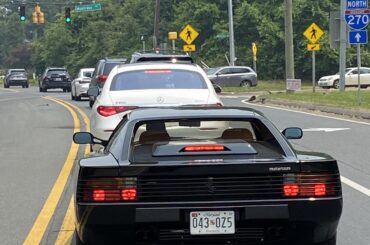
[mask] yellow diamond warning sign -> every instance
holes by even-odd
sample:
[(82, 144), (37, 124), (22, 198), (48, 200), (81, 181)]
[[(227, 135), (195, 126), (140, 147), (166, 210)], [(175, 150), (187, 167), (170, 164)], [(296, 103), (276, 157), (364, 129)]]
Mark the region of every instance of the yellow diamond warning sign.
[(179, 35), (182, 40), (187, 44), (189, 45), (193, 43), (196, 38), (198, 37), (199, 33), (189, 24), (187, 25), (186, 25), (184, 29), (181, 31)]
[(313, 44), (315, 44), (321, 37), (324, 33), (315, 23), (312, 23), (305, 31), (304, 33), (303, 33), (306, 38)]

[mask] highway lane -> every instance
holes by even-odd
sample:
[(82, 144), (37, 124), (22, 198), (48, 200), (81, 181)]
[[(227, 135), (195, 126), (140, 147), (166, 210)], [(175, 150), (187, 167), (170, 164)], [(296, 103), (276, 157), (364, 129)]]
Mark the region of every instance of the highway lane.
[[(63, 93), (57, 90), (46, 93), (39, 93), (35, 87), (27, 89), (13, 89), (20, 92), (11, 92), (0, 89), (0, 111), (4, 116), (0, 117), (0, 125), (2, 129), (0, 135), (0, 151), (2, 158), (0, 167), (5, 170), (0, 172), (0, 178), (2, 198), (0, 204), (0, 216), (3, 220), (0, 224), (0, 238), (3, 244), (21, 244), (30, 230), (60, 171), (69, 149), (72, 134), (73, 121), (71, 116), (65, 108), (53, 102), (40, 98), (45, 95), (65, 100), (77, 106), (88, 114), (90, 110), (87, 101), (71, 102), (69, 93)], [(368, 188), (370, 187), (368, 172), (370, 167), (367, 161), (370, 153), (360, 145), (366, 145), (368, 140), (364, 135), (370, 129), (369, 125), (318, 117), (271, 108), (265, 108), (253, 105), (247, 105), (262, 111), (281, 129), (290, 126), (299, 126), (305, 129), (322, 128), (350, 128), (334, 132), (324, 132), (306, 131), (303, 139), (293, 143), (299, 149), (321, 151), (329, 153), (339, 160), (342, 175)], [(368, 226), (370, 222), (370, 198), (349, 186), (343, 185), (345, 208), (339, 229), (338, 244), (342, 245), (353, 244), (369, 244), (370, 236), (368, 230)], [(64, 194), (43, 239), (42, 244), (53, 244), (57, 237), (73, 190), (73, 182), (69, 181)], [(226, 105), (247, 106), (241, 102), (241, 98), (222, 98)], [(23, 153), (19, 154), (19, 149), (23, 149)]]
[(73, 128), (73, 122), (69, 112), (56, 104), (42, 98), (40, 94), (34, 89), (13, 89), (5, 91), (0, 89), (0, 153), (1, 157), (0, 186), (1, 197), (0, 202), (0, 244), (22, 244), (44, 204), (68, 154)]
[[(281, 130), (287, 127), (296, 126), (300, 127), (305, 130), (302, 140), (290, 141), (296, 149), (310, 151), (319, 151), (327, 153), (334, 157), (338, 162), (342, 176), (344, 176), (370, 190), (370, 165), (368, 159), (370, 159), (370, 151), (367, 149), (370, 144), (370, 122), (353, 120), (348, 118), (324, 114), (312, 115), (313, 112), (304, 113), (278, 108), (268, 107), (260, 105), (242, 103), (241, 100), (246, 99), (240, 97), (236, 98), (231, 97), (222, 99), (226, 105), (239, 106), (246, 106), (257, 109), (262, 112)], [(366, 245), (370, 244), (370, 235), (369, 231), (370, 219), (370, 196), (364, 194), (343, 183), (344, 208), (338, 234), (338, 244), (343, 245), (351, 244)]]

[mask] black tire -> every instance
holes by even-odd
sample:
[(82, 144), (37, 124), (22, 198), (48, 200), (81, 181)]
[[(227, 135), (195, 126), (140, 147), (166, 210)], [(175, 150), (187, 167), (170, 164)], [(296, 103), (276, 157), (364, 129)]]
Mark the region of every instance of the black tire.
[(71, 94), (71, 100), (74, 101), (75, 99), (75, 95), (74, 97), (72, 91)]
[(320, 243), (316, 243), (312, 245), (336, 245), (337, 236), (336, 233), (333, 237), (326, 241)]
[(63, 88), (63, 92), (67, 92), (67, 89), (65, 88)]
[(333, 83), (333, 88), (335, 89), (339, 89), (340, 85), (339, 87), (339, 80), (335, 80)]
[(81, 101), (81, 96), (75, 96), (75, 100), (77, 101)]
[(25, 88), (29, 88), (29, 84), (27, 84), (26, 83)]
[(240, 83), (240, 87), (248, 88), (251, 87), (252, 83), (251, 85), (251, 81), (247, 80), (245, 80)]
[(39, 92), (43, 92), (41, 87), (39, 87)]
[(89, 100), (89, 104), (90, 108), (92, 108), (94, 104), (94, 101)]

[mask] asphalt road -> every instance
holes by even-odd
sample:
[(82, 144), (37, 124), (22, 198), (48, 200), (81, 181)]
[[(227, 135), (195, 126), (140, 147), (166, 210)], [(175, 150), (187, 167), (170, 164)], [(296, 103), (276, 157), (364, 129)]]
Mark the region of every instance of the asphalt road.
[[(63, 106), (42, 97), (50, 96), (71, 102), (69, 93), (63, 93), (57, 90), (40, 94), (37, 89), (33, 87), (28, 89), (14, 88), (9, 90), (0, 89), (0, 151), (1, 155), (0, 188), (0, 238), (1, 244), (21, 244), (26, 238), (47, 199), (54, 184), (66, 160), (70, 147), (74, 124), (70, 113)], [(246, 105), (240, 101), (245, 98), (224, 96), (223, 100), (226, 105), (243, 106), (250, 106), (263, 112), (280, 130), (290, 126), (299, 126), (305, 130), (303, 139), (291, 142), (297, 149), (304, 150), (325, 152), (333, 156), (338, 160), (342, 176), (353, 182), (343, 184), (344, 202), (344, 210), (339, 229), (337, 244), (342, 245), (354, 244), (359, 245), (370, 245), (370, 197), (367, 192), (370, 188), (370, 151), (366, 150), (370, 142), (370, 122), (360, 123), (349, 120), (342, 120), (255, 105)], [(42, 244), (53, 244), (61, 230), (61, 225), (72, 193), (73, 177), (69, 177), (66, 189), (42, 239)], [(90, 109), (86, 101), (72, 103), (88, 113)]]

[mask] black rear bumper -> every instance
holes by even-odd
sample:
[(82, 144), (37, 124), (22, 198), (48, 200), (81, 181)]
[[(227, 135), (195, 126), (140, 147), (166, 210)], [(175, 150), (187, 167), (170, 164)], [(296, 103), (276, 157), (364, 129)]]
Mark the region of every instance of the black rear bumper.
[[(77, 203), (76, 207), (77, 225), (78, 235), (85, 241), (100, 244), (108, 238), (113, 239), (111, 243), (130, 240), (134, 244), (140, 244), (140, 242), (155, 242), (161, 244), (204, 244), (205, 240), (211, 244), (310, 244), (327, 240), (335, 236), (342, 209), (342, 198), (324, 198), (320, 199), (260, 201), (234, 202), (175, 203), (147, 204), (87, 204)], [(218, 211), (220, 210), (233, 210), (235, 214), (236, 233), (232, 235), (195, 236), (190, 234), (189, 229), (190, 211)]]
[(9, 86), (23, 86), (28, 85), (28, 81), (26, 80), (9, 80), (7, 84)]

